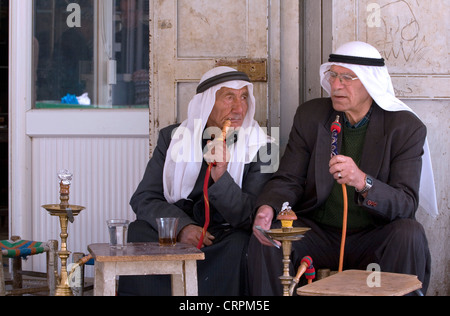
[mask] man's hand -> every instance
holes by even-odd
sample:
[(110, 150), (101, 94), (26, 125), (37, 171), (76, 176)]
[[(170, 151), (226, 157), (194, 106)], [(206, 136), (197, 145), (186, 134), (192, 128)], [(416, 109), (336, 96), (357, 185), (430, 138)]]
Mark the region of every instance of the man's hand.
[(223, 174), (227, 171), (228, 163), (230, 159), (230, 154), (228, 150), (225, 142), (219, 138), (217, 138), (212, 141), (208, 141), (206, 148), (206, 153), (204, 154), (204, 158), (207, 163), (215, 163), (215, 165), (211, 171), (211, 176), (215, 183), (217, 182)]
[[(192, 224), (186, 226), (182, 229), (178, 235), (178, 242), (183, 243), (194, 245), (196, 248), (201, 237), (202, 231), (202, 227), (200, 227)], [(212, 241), (216, 238), (208, 232), (207, 231), (203, 241), (203, 247), (212, 245)]]
[[(274, 212), (273, 208), (267, 205), (263, 205), (258, 209), (253, 226), (253, 232), (255, 236), (261, 243), (262, 244), (267, 246), (274, 247), (260, 231), (259, 231), (254, 227), (259, 226), (265, 230), (269, 230), (271, 227), (272, 221), (274, 216)], [(281, 245), (278, 241), (274, 241), (278, 244)]]
[(331, 158), (329, 165), (330, 168), (329, 171), (333, 176), (336, 181), (340, 184), (344, 184), (355, 187), (359, 191), (363, 189), (365, 185), (365, 178), (366, 174), (360, 170), (351, 157), (340, 155), (338, 155)]

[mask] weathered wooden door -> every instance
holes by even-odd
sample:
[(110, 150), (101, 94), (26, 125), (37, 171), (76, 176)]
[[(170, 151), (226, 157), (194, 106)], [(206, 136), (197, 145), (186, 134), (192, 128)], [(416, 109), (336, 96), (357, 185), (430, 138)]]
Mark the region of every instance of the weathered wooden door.
[[(261, 0), (161, 0), (151, 2), (150, 11), (153, 17), (151, 24), (151, 51), (150, 56), (151, 74), (150, 131), (151, 151), (155, 148), (158, 131), (162, 128), (185, 119), (189, 102), (193, 95), (201, 77), (205, 72), (218, 65), (227, 65), (248, 73), (255, 85), (255, 95), (257, 102), (256, 118), (262, 126), (270, 125), (270, 116), (279, 117), (269, 112), (279, 110), (279, 89), (274, 89), (274, 93), (270, 92), (272, 83), (279, 82), (279, 61), (276, 43), (269, 49), (272, 28), (279, 30), (279, 1)], [(274, 36), (274, 41), (279, 43), (279, 36)], [(273, 122), (272, 125), (277, 126), (279, 122)]]

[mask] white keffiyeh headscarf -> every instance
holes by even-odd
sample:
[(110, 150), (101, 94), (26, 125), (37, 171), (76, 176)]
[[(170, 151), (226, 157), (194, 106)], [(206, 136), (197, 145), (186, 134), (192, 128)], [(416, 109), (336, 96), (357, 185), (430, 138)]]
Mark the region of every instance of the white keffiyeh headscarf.
[[(245, 164), (252, 162), (256, 156), (260, 148), (268, 143), (268, 136), (254, 119), (256, 102), (253, 93), (253, 84), (245, 80), (233, 79), (233, 77), (239, 78), (239, 71), (229, 67), (217, 67), (207, 72), (200, 81), (199, 89), (203, 84), (203, 92), (197, 93), (189, 103), (188, 117), (174, 132), (166, 157), (163, 174), (164, 196), (169, 203), (174, 203), (189, 196), (193, 189), (200, 172), (203, 160), (203, 150), (202, 145), (203, 135), (208, 119), (216, 101), (216, 92), (225, 87), (238, 90), (247, 86), (249, 95), (247, 113), (242, 125), (237, 131), (237, 141), (228, 147), (231, 156), (227, 170), (237, 184), (242, 187), (243, 175)], [(227, 81), (226, 74), (230, 75), (231, 81)], [(222, 75), (222, 80), (214, 80)]]
[[(334, 54), (330, 55), (330, 61), (322, 65), (320, 69), (321, 81), (322, 86), (331, 96), (331, 85), (325, 77), (325, 72), (329, 70), (332, 65), (344, 67), (353, 71), (360, 80), (374, 101), (383, 109), (387, 111), (409, 111), (413, 113), (417, 116), (412, 109), (396, 97), (390, 75), (378, 50), (372, 46), (363, 42), (356, 41), (347, 43), (338, 48)], [(438, 215), (434, 177), (428, 143), (426, 139), (424, 146), (424, 153), (422, 159), (422, 169), (419, 196), (419, 203), (428, 213), (434, 217)]]

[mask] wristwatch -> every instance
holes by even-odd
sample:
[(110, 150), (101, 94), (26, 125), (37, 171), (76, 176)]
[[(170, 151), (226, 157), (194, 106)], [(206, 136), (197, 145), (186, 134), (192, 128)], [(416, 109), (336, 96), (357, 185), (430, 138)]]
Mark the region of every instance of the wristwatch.
[(366, 174), (365, 181), (365, 185), (361, 191), (358, 191), (355, 187), (356, 192), (360, 194), (363, 194), (369, 191), (373, 185), (373, 181), (371, 177), (367, 175)]

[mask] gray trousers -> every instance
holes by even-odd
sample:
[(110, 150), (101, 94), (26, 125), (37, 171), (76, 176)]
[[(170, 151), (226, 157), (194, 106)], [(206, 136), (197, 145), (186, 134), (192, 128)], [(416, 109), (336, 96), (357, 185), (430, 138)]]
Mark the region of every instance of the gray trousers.
[[(381, 271), (416, 275), (423, 284), (422, 293), (426, 294), (430, 279), (431, 259), (426, 236), (423, 227), (417, 221), (409, 219), (398, 219), (386, 225), (347, 233), (344, 258), (343, 270), (354, 269), (366, 270), (368, 265), (372, 263), (379, 264)], [(294, 242), (292, 247), (293, 251), (291, 257), (291, 276), (296, 271), (302, 258), (308, 255), (312, 257), (314, 266), (316, 270), (323, 268), (334, 270), (338, 270), (339, 254), (341, 239), (341, 230), (321, 226), (310, 220), (303, 218), (295, 222), (295, 226), (307, 227), (311, 228), (300, 241)], [(282, 296), (282, 286), (278, 277), (283, 274), (282, 251), (274, 247), (263, 246), (253, 235), (249, 242), (248, 257), (249, 285), (250, 295), (259, 296)]]
[[(197, 260), (198, 286), (199, 296), (239, 296), (245, 294), (246, 290), (247, 277), (245, 266), (245, 260), (250, 233), (239, 229), (218, 227), (216, 229), (212, 228), (207, 230), (216, 237), (212, 246), (201, 248), (205, 255), (205, 260)], [(151, 276), (124, 276), (119, 278), (119, 285), (118, 294), (122, 296), (171, 296), (171, 284), (169, 275), (163, 275), (157, 276), (153, 275)], [(158, 242), (158, 233), (147, 222), (138, 220), (130, 224), (128, 234), (128, 242)]]

